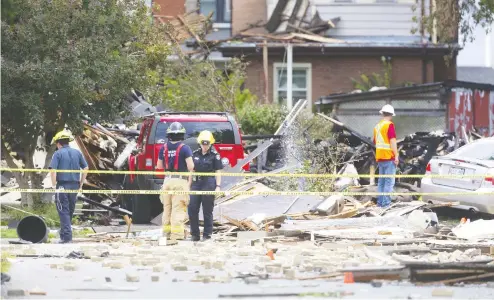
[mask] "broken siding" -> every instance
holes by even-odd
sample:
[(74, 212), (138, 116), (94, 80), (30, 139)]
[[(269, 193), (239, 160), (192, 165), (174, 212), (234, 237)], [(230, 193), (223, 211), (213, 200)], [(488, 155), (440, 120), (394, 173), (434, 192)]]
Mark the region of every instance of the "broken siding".
[(420, 31), (412, 35), (411, 30), (419, 25), (412, 20), (414, 16), (420, 19), (420, 4), (415, 11), (412, 8), (416, 0), (397, 1), (396, 3), (380, 3), (372, 1), (355, 1), (352, 3), (336, 3), (332, 1), (322, 0), (315, 0), (311, 3), (314, 3), (322, 19), (327, 20), (338, 17), (342, 18), (335, 28), (328, 31), (329, 36), (420, 36)]
[(449, 103), (449, 129), (457, 134), (461, 134), (461, 127), (464, 126), (467, 131), (471, 130), (475, 128), (482, 136), (494, 136), (494, 92), (487, 90), (475, 90), (464, 88), (453, 88), (451, 95), (451, 99)]

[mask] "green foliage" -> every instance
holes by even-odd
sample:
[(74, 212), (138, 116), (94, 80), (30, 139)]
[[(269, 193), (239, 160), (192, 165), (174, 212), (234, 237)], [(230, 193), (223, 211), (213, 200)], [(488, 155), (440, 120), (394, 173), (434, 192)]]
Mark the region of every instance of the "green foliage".
[(225, 64), (224, 68), (219, 68), (215, 63), (209, 60), (194, 60), (183, 58), (185, 59), (177, 61), (166, 70), (164, 74), (165, 78), (157, 89), (150, 90), (152, 104), (161, 104), (169, 109), (177, 111), (224, 111), (234, 113), (246, 103), (255, 103), (256, 97), (247, 89), (242, 89), (245, 75), (245, 63), (237, 59), (233, 59)]
[[(462, 35), (460, 43), (464, 45), (468, 42), (472, 42), (475, 38), (474, 31), (477, 26), (482, 27), (488, 34), (492, 29), (491, 25), (494, 24), (494, 0), (460, 0), (456, 1), (448, 0), (436, 0), (436, 9), (430, 14), (426, 16), (421, 20), (416, 17), (412, 20), (421, 27), (423, 26), (428, 33), (432, 35), (435, 29), (439, 43), (453, 43), (458, 33)], [(418, 31), (417, 27), (412, 29), (413, 34)], [(416, 4), (413, 8), (414, 12), (419, 8)]]
[(275, 104), (267, 104), (245, 103), (243, 107), (237, 112), (237, 118), (244, 134), (274, 134), (281, 124), (287, 114), (286, 110)]
[[(10, 8), (15, 8), (15, 19), (11, 12), (2, 13), (1, 44), (2, 58), (1, 62), (2, 72), (1, 85), (2, 152), (6, 154), (9, 167), (17, 167), (8, 153), (14, 151), (23, 152), (22, 163), (27, 168), (33, 168), (32, 158), (38, 137), (44, 133), (53, 133), (67, 126), (75, 133), (80, 132), (85, 116), (101, 123), (112, 120), (126, 110), (123, 106), (124, 100), (133, 87), (142, 90), (156, 86), (157, 81), (149, 75), (152, 71), (159, 73), (167, 69), (170, 47), (163, 31), (163, 26), (155, 25), (151, 22), (144, 1), (138, 0), (113, 1), (21, 0), (10, 0)], [(18, 180), (22, 188), (27, 188), (29, 180), (36, 184), (32, 174), (23, 174), (24, 180)]]
[(355, 89), (358, 89), (364, 91), (368, 91), (375, 86), (379, 87), (383, 86), (389, 88), (391, 87), (392, 75), (392, 67), (391, 58), (387, 57), (381, 57), (382, 65), (383, 69), (382, 74), (379, 74), (374, 72), (370, 76), (365, 74), (361, 74), (359, 80), (352, 78), (351, 79)]

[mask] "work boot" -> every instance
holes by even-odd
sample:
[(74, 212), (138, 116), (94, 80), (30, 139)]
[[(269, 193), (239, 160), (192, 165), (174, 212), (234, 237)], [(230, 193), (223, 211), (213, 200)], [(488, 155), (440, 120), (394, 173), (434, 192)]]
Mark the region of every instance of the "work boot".
[(203, 237), (202, 241), (205, 242), (203, 241), (207, 241), (211, 240), (211, 236), (203, 236)]
[(55, 243), (59, 244), (63, 244), (72, 243), (72, 241), (66, 240), (60, 240)]
[(200, 241), (200, 237), (198, 236), (191, 236), (190, 239), (190, 241), (195, 242)]

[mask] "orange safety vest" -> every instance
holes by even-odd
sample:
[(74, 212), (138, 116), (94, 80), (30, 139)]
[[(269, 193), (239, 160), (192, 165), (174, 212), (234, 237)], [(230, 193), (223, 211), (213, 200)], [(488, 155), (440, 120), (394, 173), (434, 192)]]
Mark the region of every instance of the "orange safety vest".
[(386, 160), (390, 160), (394, 159), (394, 154), (391, 147), (390, 141), (388, 137), (388, 130), (390, 125), (394, 123), (390, 122), (392, 121), (382, 120), (374, 127), (374, 139), (376, 146), (376, 160), (379, 161)]

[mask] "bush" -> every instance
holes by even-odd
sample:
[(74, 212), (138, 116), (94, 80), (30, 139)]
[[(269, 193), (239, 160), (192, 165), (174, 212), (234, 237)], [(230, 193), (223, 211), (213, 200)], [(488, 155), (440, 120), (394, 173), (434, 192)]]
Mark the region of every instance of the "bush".
[(237, 118), (244, 134), (274, 134), (281, 124), (287, 114), (286, 110), (277, 105), (271, 104), (259, 104), (246, 102), (237, 112)]

